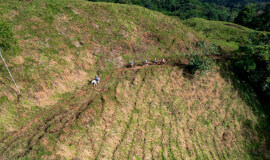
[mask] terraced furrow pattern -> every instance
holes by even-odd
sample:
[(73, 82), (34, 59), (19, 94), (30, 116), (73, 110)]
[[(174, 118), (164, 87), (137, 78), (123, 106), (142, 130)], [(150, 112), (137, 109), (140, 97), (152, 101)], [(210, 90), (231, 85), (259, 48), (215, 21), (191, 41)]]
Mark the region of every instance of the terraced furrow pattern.
[[(27, 152), (19, 152), (21, 157), (29, 157), (39, 159), (52, 159), (56, 158), (69, 159), (169, 159), (234, 159), (239, 157), (245, 159), (250, 159), (248, 152), (243, 145), (247, 142), (246, 136), (243, 132), (243, 120), (252, 119), (256, 120), (255, 115), (242, 115), (243, 111), (251, 109), (244, 102), (238, 99), (232, 99), (230, 95), (237, 95), (230, 84), (226, 82), (216, 71), (210, 72), (207, 76), (203, 77), (195, 75), (194, 79), (188, 79), (182, 76), (183, 71), (177, 67), (167, 66), (150, 66), (145, 68), (141, 67), (136, 69), (122, 69), (111, 75), (105, 84), (96, 90), (104, 90), (100, 94), (93, 91), (85, 91), (89, 94), (77, 98), (72, 102), (66, 110), (59, 110), (59, 113), (45, 119), (43, 123), (33, 127), (35, 132), (30, 134), (26, 134), (20, 139), (11, 140), (7, 145), (7, 150), (3, 150), (1, 154), (8, 155), (5, 157), (13, 157), (19, 154), (9, 153), (15, 149), (19, 150), (24, 147), (28, 148)], [(22, 143), (19, 148), (15, 145)]]

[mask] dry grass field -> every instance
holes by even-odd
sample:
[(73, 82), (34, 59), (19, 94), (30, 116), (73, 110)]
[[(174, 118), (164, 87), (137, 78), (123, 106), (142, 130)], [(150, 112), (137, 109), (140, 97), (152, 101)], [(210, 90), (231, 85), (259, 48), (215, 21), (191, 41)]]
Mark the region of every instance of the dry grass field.
[[(180, 20), (137, 6), (103, 3), (96, 3), (79, 0), (61, 0), (57, 1), (45, 0), (21, 0), (8, 1), (0, 0), (0, 17), (11, 26), (18, 43), (3, 53), (23, 95), (18, 97), (15, 89), (3, 64), (0, 64), (0, 159), (86, 159), (235, 159), (269, 159), (269, 131), (264, 129), (268, 126), (265, 115), (257, 110), (260, 105), (253, 92), (243, 92), (238, 86), (242, 85), (234, 75), (221, 64), (214, 64), (211, 70), (203, 74), (197, 72), (193, 75), (189, 75), (186, 70), (187, 63), (178, 64), (182, 61), (187, 61), (188, 55), (196, 53), (201, 54), (202, 49), (197, 45), (199, 41), (212, 42), (199, 33), (184, 25)], [(128, 68), (124, 66), (132, 60), (138, 65), (146, 58), (153, 60), (156, 56), (158, 60), (164, 57), (170, 62), (164, 65), (137, 66), (133, 68)], [(101, 77), (101, 83), (95, 88), (87, 83), (97, 74)]]

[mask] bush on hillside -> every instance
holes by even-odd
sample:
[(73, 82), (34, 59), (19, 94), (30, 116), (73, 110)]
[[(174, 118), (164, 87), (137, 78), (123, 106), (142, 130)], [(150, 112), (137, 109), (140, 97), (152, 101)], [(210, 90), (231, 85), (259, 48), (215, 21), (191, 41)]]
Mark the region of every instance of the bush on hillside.
[(0, 22), (0, 48), (4, 50), (6, 50), (10, 48), (11, 48), (12, 44), (15, 44), (16, 43), (16, 39), (14, 37), (14, 33), (12, 32), (12, 28), (8, 23), (4, 22)]
[(203, 41), (199, 41), (197, 44), (197, 46), (201, 48), (203, 51), (205, 48), (205, 41), (201, 40)]
[(203, 51), (204, 55), (211, 55), (209, 54), (214, 55), (220, 55), (219, 50), (221, 49), (214, 43), (210, 45), (208, 45), (204, 42), (206, 41), (201, 40), (203, 41), (199, 41), (197, 44), (197, 48), (198, 47)]
[(201, 55), (197, 55), (199, 54), (191, 56), (189, 63), (189, 70), (191, 74), (193, 74), (198, 70), (201, 72), (199, 73), (204, 73), (211, 70), (212, 65), (214, 64), (212, 59), (209, 58), (205, 56)]
[(215, 55), (220, 55), (220, 50), (222, 49), (218, 48), (220, 47), (215, 44), (212, 44), (209, 48), (209, 50), (210, 54)]

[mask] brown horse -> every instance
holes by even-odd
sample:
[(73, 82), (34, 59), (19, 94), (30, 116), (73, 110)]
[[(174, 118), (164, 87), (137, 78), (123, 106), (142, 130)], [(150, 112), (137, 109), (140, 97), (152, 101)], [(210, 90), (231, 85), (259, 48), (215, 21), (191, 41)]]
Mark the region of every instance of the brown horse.
[(129, 63), (129, 64), (126, 65), (127, 68), (131, 68), (134, 67), (135, 65), (134, 63), (133, 66)]
[(165, 59), (163, 63), (161, 59), (161, 61), (157, 61), (157, 65), (162, 65), (166, 64), (167, 61)]
[(146, 66), (150, 64), (151, 63), (147, 62), (143, 61), (142, 64), (142, 66)]

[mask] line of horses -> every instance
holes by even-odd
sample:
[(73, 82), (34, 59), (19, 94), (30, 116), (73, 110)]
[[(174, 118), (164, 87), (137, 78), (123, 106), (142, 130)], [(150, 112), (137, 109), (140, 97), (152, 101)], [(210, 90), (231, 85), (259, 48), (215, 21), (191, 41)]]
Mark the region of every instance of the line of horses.
[[(148, 62), (147, 60), (143, 61), (142, 64), (138, 64), (137, 66), (141, 66), (154, 65), (163, 65), (167, 63), (168, 62), (164, 59), (163, 59), (159, 61), (156, 61), (156, 60)], [(100, 78), (98, 78), (91, 81), (92, 82), (88, 81), (95, 87), (100, 83)], [(131, 63), (130, 63), (127, 65), (125, 66), (128, 68), (132, 68), (136, 66), (133, 62)]]
[(132, 63), (127, 64), (126, 67), (128, 68), (132, 68), (136, 66), (140, 66), (155, 65), (163, 65), (167, 63), (167, 62), (164, 58), (163, 60), (157, 61), (149, 61), (151, 62), (146, 61), (148, 62), (144, 61), (140, 64), (136, 65), (133, 63), (133, 66)]

